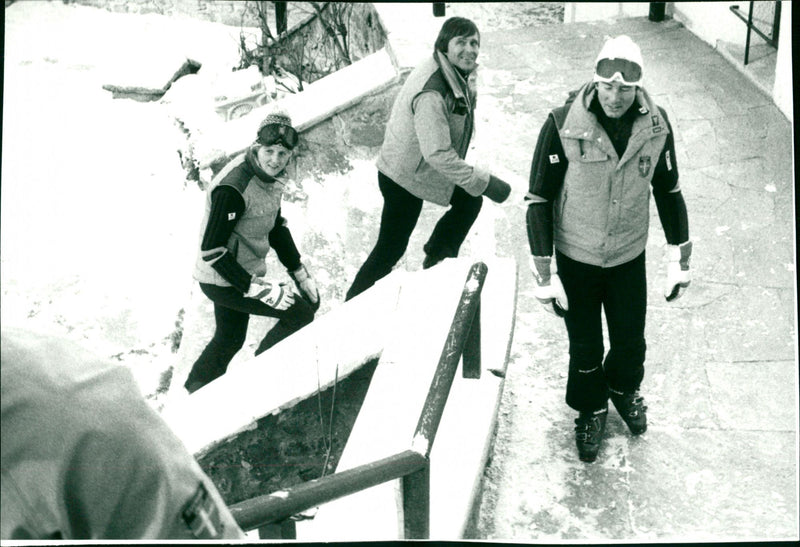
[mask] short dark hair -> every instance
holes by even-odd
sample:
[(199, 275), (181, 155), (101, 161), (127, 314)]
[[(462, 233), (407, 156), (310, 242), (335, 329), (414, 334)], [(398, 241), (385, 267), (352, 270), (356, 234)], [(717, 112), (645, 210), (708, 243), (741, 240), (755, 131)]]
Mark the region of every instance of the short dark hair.
[(455, 37), (476, 35), (480, 38), (480, 34), (478, 29), (474, 22), (468, 19), (461, 17), (451, 17), (445, 21), (434, 44), (434, 49), (446, 53), (447, 51), (449, 42)]

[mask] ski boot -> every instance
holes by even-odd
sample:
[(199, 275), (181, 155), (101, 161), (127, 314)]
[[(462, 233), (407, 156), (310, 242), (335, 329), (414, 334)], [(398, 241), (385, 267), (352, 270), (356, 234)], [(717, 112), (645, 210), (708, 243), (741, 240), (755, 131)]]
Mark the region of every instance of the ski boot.
[(644, 433), (647, 428), (647, 420), (646, 413), (647, 407), (644, 403), (643, 397), (639, 394), (638, 390), (631, 393), (624, 393), (610, 390), (610, 397), (615, 407), (633, 435), (638, 435)]
[(580, 460), (586, 462), (592, 462), (596, 459), (605, 428), (608, 411), (607, 407), (599, 410), (580, 412), (578, 417), (575, 421), (575, 437)]

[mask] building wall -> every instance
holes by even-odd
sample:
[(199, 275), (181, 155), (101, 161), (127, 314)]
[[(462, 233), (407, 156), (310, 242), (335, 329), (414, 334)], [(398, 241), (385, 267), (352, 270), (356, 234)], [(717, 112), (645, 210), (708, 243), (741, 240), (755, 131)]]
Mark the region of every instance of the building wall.
[(793, 96), (792, 35), (793, 31), (791, 14), (792, 2), (784, 0), (781, 4), (781, 18), (775, 80), (773, 91), (773, 98), (776, 104), (789, 120), (793, 122)]

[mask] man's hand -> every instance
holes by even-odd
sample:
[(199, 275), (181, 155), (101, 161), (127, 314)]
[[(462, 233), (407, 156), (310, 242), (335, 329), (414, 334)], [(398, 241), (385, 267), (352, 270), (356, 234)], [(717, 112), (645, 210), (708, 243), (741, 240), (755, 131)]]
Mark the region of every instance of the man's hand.
[(679, 245), (667, 245), (667, 256), (668, 260), (666, 285), (664, 291), (664, 296), (668, 302), (674, 301), (682, 295), (691, 282), (690, 258), (692, 251), (692, 242), (688, 241)]
[(251, 281), (250, 287), (245, 296), (251, 298), (259, 300), (271, 307), (280, 310), (287, 310), (294, 302), (294, 295), (292, 290), (288, 283), (281, 283), (274, 281), (270, 281), (263, 278), (254, 276)]
[(545, 310), (562, 318), (568, 309), (568, 300), (564, 289), (559, 277), (555, 271), (551, 271), (551, 256), (542, 257), (532, 256), (530, 261), (530, 265), (535, 281), (534, 295), (543, 305)]
[(308, 271), (306, 267), (301, 264), (300, 268), (289, 274), (295, 283), (300, 294), (312, 307), (316, 311), (320, 305), (320, 300), (317, 285), (315, 280)]

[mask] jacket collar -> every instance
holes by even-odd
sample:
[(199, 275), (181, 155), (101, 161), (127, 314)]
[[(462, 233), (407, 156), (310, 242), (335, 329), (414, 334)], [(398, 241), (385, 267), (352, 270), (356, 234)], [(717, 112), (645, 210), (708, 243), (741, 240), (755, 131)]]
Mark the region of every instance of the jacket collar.
[(476, 95), (475, 70), (465, 79), (452, 65), (445, 55), (438, 50), (434, 50), (434, 58), (441, 70), (446, 82), (453, 92), (456, 102), (461, 103), (466, 106), (471, 110), (475, 102)]
[[(560, 134), (563, 138), (569, 138), (596, 141), (607, 152), (615, 158), (616, 154), (610, 141), (589, 107), (597, 92), (593, 83), (589, 82), (582, 87), (569, 110)], [(643, 88), (639, 87), (632, 108), (637, 108), (638, 112), (626, 150), (619, 162), (619, 167), (637, 152), (647, 140), (668, 134), (669, 130), (667, 124), (649, 95)]]

